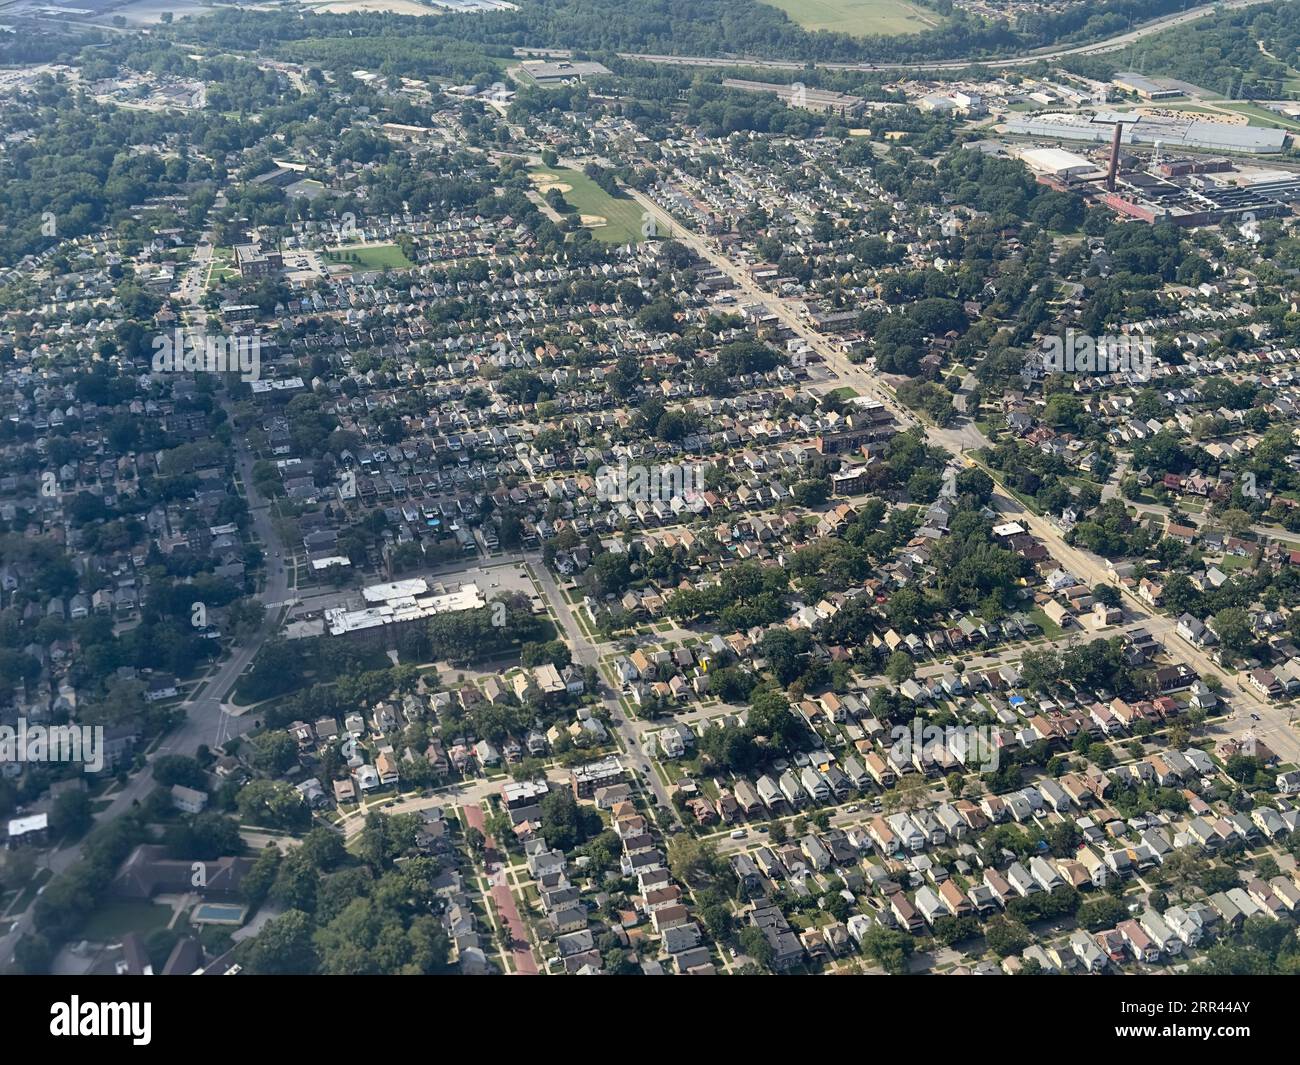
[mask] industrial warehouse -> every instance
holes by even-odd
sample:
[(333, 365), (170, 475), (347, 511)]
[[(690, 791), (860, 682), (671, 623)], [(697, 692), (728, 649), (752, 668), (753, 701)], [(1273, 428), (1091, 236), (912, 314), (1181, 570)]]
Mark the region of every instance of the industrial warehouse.
[[(1176, 147), (1188, 145), (1188, 137), (1173, 142), (1151, 137), (1151, 129), (1196, 126), (1225, 130), (1237, 134), (1268, 134), (1276, 136), (1257, 140), (1283, 140), (1283, 131), (1203, 122), (1157, 122), (1145, 135), (1151, 138), (1151, 152), (1124, 152), (1122, 146), (1142, 143), (1136, 135), (1148, 116), (1107, 112), (1092, 121), (1072, 116), (1047, 116), (1042, 120), (1031, 120), (1039, 128), (1087, 129), (1090, 138), (1110, 137), (1109, 150), (1104, 154), (1093, 149), (1093, 157), (1053, 147), (1026, 147), (1012, 151), (1034, 172), (1039, 182), (1054, 188), (1082, 193), (1121, 215), (1148, 223), (1164, 222), (1186, 227), (1230, 222), (1249, 222), (1288, 214), (1291, 203), (1300, 198), (1300, 174), (1222, 158), (1190, 157), (1176, 154)], [(1067, 122), (1047, 122), (1048, 118), (1072, 119)], [(1238, 145), (1250, 138), (1237, 136)]]
[(1249, 154), (1275, 154), (1283, 151), (1287, 135), (1285, 130), (1230, 123), (1123, 112), (1104, 111), (1094, 115), (1059, 112), (1009, 118), (1004, 125), (1004, 132), (1015, 135), (1107, 144), (1112, 138), (1116, 123), (1122, 127), (1121, 144), (1128, 145)]

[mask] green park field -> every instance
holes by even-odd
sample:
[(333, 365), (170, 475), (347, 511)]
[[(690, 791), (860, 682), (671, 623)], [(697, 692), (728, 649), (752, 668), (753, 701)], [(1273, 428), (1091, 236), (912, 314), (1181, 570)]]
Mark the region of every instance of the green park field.
[(552, 168), (539, 166), (529, 169), (530, 177), (539, 192), (544, 195), (554, 187), (575, 210), (584, 226), (590, 229), (594, 238), (603, 242), (620, 244), (641, 241), (642, 237), (643, 209), (632, 197), (614, 197), (580, 171), (562, 167)]
[(811, 31), (824, 30), (847, 33), (855, 36), (878, 35), (900, 35), (923, 32), (937, 28), (943, 23), (943, 18), (935, 12), (903, 0), (763, 0), (785, 12), (794, 22)]

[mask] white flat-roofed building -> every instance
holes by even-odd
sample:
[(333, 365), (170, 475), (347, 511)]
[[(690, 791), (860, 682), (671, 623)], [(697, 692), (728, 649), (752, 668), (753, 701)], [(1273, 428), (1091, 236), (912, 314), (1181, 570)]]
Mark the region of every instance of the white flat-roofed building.
[(362, 598), (368, 605), (360, 609), (332, 608), (324, 612), (325, 627), (331, 636), (341, 636), (393, 628), (409, 622), (417, 622), (437, 615), (482, 608), (488, 603), (476, 584), (468, 583), (452, 593), (432, 594), (422, 577), (408, 580), (368, 586), (362, 590)]
[(1095, 172), (1098, 168), (1091, 160), (1072, 152), (1057, 148), (1026, 149), (1020, 153), (1020, 157), (1033, 171), (1063, 179), (1067, 179)]
[(1150, 100), (1172, 99), (1186, 95), (1181, 89), (1135, 72), (1117, 72), (1112, 77), (1111, 84), (1122, 90), (1134, 93), (1143, 99)]
[(374, 584), (366, 586), (362, 590), (363, 599), (369, 603), (380, 603), (395, 600), (413, 598), (428, 591), (427, 582), (422, 578), (415, 578), (406, 580)]
[(248, 382), (251, 391), (255, 394), (263, 394), (296, 390), (304, 388), (305, 384), (301, 378), (295, 377), (268, 379), (259, 379)]
[(526, 61), (521, 64), (523, 72), (538, 84), (543, 86), (580, 82), (587, 78), (609, 74), (609, 69), (599, 62), (560, 60), (551, 62), (545, 61)]
[(48, 837), (48, 813), (39, 813), (10, 820), (8, 824), (7, 845), (11, 849), (24, 844), (42, 844)]

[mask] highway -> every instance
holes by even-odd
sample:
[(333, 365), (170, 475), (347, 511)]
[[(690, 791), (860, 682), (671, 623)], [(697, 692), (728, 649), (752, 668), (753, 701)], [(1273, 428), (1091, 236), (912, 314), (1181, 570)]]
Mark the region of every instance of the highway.
[(1224, 3), (1211, 3), (1150, 20), (1122, 33), (1094, 42), (1066, 47), (1050, 47), (1007, 58), (976, 56), (946, 61), (911, 63), (819, 62), (735, 56), (720, 58), (629, 53), (620, 53), (620, 57), (670, 65), (704, 67), (749, 66), (798, 71), (810, 66), (831, 70), (878, 71), (959, 70), (976, 63), (996, 68), (1026, 65), (1078, 55), (1092, 55), (1115, 51), (1153, 34), (1206, 17), (1219, 9), (1236, 9), (1270, 1), (1266, 0), (1229, 0)]

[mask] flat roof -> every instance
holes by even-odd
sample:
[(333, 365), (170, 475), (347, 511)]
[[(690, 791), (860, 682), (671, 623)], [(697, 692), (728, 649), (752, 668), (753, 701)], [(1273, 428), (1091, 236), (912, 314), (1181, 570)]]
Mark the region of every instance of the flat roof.
[(379, 589), (386, 591), (397, 589), (399, 593), (380, 600), (370, 600), (376, 604), (360, 609), (334, 608), (324, 611), (324, 620), (329, 633), (335, 636), (433, 616), (438, 614), (477, 609), (486, 605), (486, 600), (475, 584), (467, 584), (455, 592), (439, 595), (427, 594), (427, 586), (423, 579), (417, 579), (370, 586), (363, 590), (363, 594)]
[(525, 61), (522, 65), (524, 71), (534, 79), (549, 78), (547, 79), (578, 77), (606, 74), (610, 73), (609, 69), (599, 62), (558, 60), (560, 61)]
[(1027, 150), (1021, 153), (1021, 158), (1029, 164), (1031, 168), (1057, 172), (1065, 170), (1078, 169), (1090, 170), (1095, 169), (1094, 163), (1085, 157), (1059, 148), (1041, 148)]
[(362, 596), (365, 601), (373, 603), (414, 596), (427, 592), (428, 588), (427, 582), (422, 578), (415, 578), (400, 581), (381, 583), (366, 586), (362, 590)]
[(31, 832), (44, 831), (48, 826), (48, 814), (40, 813), (10, 820), (8, 824), (8, 833), (11, 838), (21, 836)]
[[(1155, 118), (1143, 116), (1137, 121), (1126, 120), (1123, 124), (1122, 143), (1130, 145), (1159, 145), (1173, 150), (1190, 147), (1258, 153), (1278, 152), (1283, 149), (1287, 134), (1286, 130), (1201, 121)], [(1114, 122), (1101, 121), (1102, 115), (1089, 122), (1071, 114), (1048, 113), (1040, 116), (1009, 118), (1004, 125), (1007, 133), (1106, 143), (1112, 138)]]
[(1112, 77), (1112, 83), (1121, 84), (1140, 91), (1157, 93), (1168, 92), (1180, 92), (1181, 90), (1169, 88), (1150, 78), (1135, 72), (1116, 72)]

